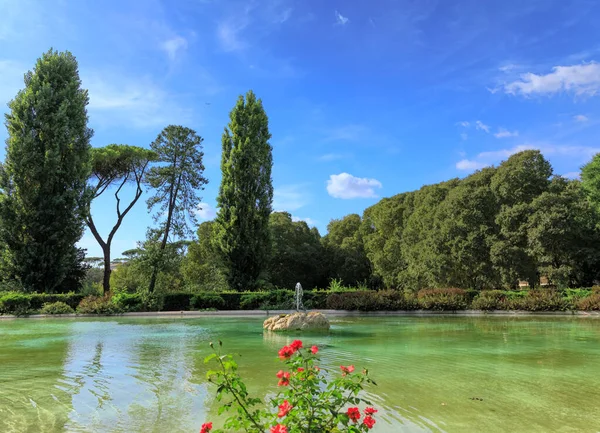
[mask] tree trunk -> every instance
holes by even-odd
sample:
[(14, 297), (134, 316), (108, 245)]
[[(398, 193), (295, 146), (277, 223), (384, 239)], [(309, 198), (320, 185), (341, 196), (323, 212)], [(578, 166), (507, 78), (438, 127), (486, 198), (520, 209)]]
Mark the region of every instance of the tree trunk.
[(105, 244), (103, 247), (104, 264), (103, 287), (103, 294), (106, 295), (110, 290), (110, 281), (111, 269), (110, 248), (110, 244)]

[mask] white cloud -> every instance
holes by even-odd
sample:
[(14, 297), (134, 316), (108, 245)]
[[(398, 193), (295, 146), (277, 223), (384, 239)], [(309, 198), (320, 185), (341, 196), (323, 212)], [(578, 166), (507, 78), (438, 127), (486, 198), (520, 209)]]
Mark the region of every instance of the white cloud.
[(160, 127), (173, 123), (179, 124), (190, 118), (189, 112), (178, 105), (174, 96), (168, 93), (148, 77), (124, 77), (115, 73), (101, 72), (82, 73), (83, 87), (88, 89), (90, 100), (89, 107), (91, 121), (103, 124), (132, 126), (137, 128)]
[(457, 125), (464, 127), (465, 127), (465, 128), (470, 126), (470, 122), (468, 121), (460, 121), (462, 122), (457, 122)]
[(570, 179), (580, 179), (580, 172), (569, 172), (564, 174), (561, 176)]
[(315, 226), (317, 223), (317, 221), (310, 218), (309, 217), (303, 218), (296, 216), (292, 215), (292, 221), (295, 222), (303, 221), (307, 223), (310, 226)]
[(327, 162), (342, 159), (346, 157), (346, 155), (338, 153), (327, 153), (329, 154), (325, 154), (318, 157), (317, 160), (323, 162)]
[(583, 123), (588, 121), (590, 119), (586, 116), (581, 114), (577, 115), (576, 114), (573, 118), (576, 122), (580, 122)]
[(475, 170), (479, 169), (484, 168), (487, 164), (479, 162), (466, 159), (464, 159), (456, 163), (456, 168), (460, 170)]
[(509, 131), (504, 128), (499, 128), (498, 132), (493, 135), (497, 138), (505, 138), (516, 137), (519, 135), (518, 131), (512, 131), (514, 132)]
[(217, 34), (220, 44), (224, 51), (239, 51), (246, 48), (247, 44), (241, 39), (240, 34), (248, 25), (248, 21), (242, 21), (238, 22), (230, 21), (223, 21), (218, 24), (217, 29)]
[(359, 178), (347, 173), (342, 173), (337, 175), (330, 175), (330, 178), (327, 182), (327, 190), (330, 196), (343, 199), (362, 198), (366, 198), (377, 197), (375, 190), (382, 187), (382, 183), (375, 179), (363, 178)]
[(456, 168), (460, 170), (473, 170), (478, 169), (498, 163), (516, 153), (526, 150), (540, 150), (545, 157), (557, 157), (563, 160), (568, 159), (579, 164), (587, 161), (593, 157), (596, 153), (600, 153), (600, 147), (581, 146), (573, 145), (558, 145), (547, 143), (526, 143), (510, 148), (502, 149), (494, 151), (481, 152), (471, 159), (463, 159), (456, 164)]
[(466, 133), (461, 133), (460, 136), (463, 141), (466, 141), (468, 138), (468, 134)]
[(178, 53), (187, 49), (188, 43), (186, 39), (180, 36), (175, 37), (171, 38), (164, 41), (160, 44), (160, 48), (165, 51), (170, 60), (173, 61), (177, 58)]
[(577, 65), (567, 66), (557, 66), (553, 67), (551, 73), (538, 75), (530, 72), (519, 75), (520, 79), (503, 85), (504, 91), (509, 94), (519, 94), (527, 96), (536, 94), (543, 95), (549, 95), (563, 92), (572, 93), (578, 96), (594, 96), (600, 92), (600, 64), (594, 62)]
[(348, 23), (349, 21), (350, 20), (346, 17), (342, 15), (336, 10), (335, 12), (336, 22), (337, 24), (344, 25)]
[(475, 123), (475, 126), (477, 130), (482, 130), (489, 134), (490, 131), (490, 127), (479, 120), (478, 119)]
[(306, 184), (291, 184), (274, 188), (273, 209), (276, 211), (293, 211), (301, 208), (309, 203), (309, 198), (306, 192)]
[(358, 141), (365, 137), (368, 130), (366, 126), (358, 124), (349, 124), (341, 126), (328, 129), (325, 133), (324, 141)]
[(209, 204), (204, 202), (200, 202), (198, 206), (196, 212), (199, 218), (203, 221), (208, 221), (214, 219), (216, 216), (216, 209), (215, 209)]

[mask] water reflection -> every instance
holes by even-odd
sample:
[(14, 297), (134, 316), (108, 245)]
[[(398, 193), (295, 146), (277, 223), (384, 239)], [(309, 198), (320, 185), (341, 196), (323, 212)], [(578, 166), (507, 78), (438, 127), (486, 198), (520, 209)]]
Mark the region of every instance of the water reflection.
[(371, 317), (333, 319), (329, 334), (263, 333), (261, 319), (221, 318), (174, 320), (138, 319), (15, 321), (0, 323), (0, 432), (194, 432), (206, 418), (218, 422), (217, 405), (213, 398), (214, 390), (206, 385), (204, 358), (211, 352), (208, 342), (222, 340), (226, 353), (239, 353), (240, 374), (245, 377), (251, 394), (260, 397), (276, 393), (277, 350), (297, 338), (320, 347), (321, 367), (338, 372), (340, 363), (369, 368), (378, 386), (367, 390), (366, 395), (380, 410), (374, 433), (399, 432), (476, 432), (524, 431), (554, 431), (565, 425), (581, 432), (600, 422), (596, 404), (600, 399), (600, 367), (594, 360), (600, 357), (600, 320), (546, 318)]

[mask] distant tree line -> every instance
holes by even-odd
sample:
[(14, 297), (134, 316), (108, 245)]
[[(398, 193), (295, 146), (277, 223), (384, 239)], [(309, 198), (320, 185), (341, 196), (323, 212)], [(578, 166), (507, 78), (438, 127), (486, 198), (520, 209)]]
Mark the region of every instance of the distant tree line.
[[(196, 216), (205, 184), (202, 139), (192, 128), (169, 124), (147, 148), (121, 144), (91, 147), (92, 130), (87, 127), (88, 96), (79, 79), (77, 61), (70, 53), (50, 50), (38, 60), (33, 70), (25, 74), (25, 88), (8, 104), (6, 158), (0, 169), (0, 288), (52, 293), (79, 290), (87, 293), (252, 290), (293, 287), (297, 281), (309, 288), (330, 286), (415, 291), (424, 288), (456, 287), (473, 289), (514, 288), (523, 280), (536, 287), (543, 276), (556, 286), (589, 286), (600, 278), (600, 154), (582, 168), (581, 181), (554, 175), (552, 167), (539, 151), (527, 150), (511, 156), (496, 167), (484, 168), (463, 179), (455, 179), (383, 199), (363, 212), (329, 222), (325, 237), (302, 221), (294, 221), (288, 212), (272, 212), (272, 154), (268, 118), (260, 99), (251, 91), (237, 100), (222, 136), (221, 183), (217, 199), (218, 212), (215, 220), (198, 224)], [(149, 194), (147, 205), (155, 224), (135, 249), (123, 252), (121, 259), (112, 258), (111, 243), (128, 214), (146, 190)], [(110, 192), (114, 196), (116, 217), (109, 233), (104, 236), (98, 231), (92, 210), (93, 200)], [(102, 257), (85, 259), (85, 252), (76, 245), (87, 225), (102, 250)]]

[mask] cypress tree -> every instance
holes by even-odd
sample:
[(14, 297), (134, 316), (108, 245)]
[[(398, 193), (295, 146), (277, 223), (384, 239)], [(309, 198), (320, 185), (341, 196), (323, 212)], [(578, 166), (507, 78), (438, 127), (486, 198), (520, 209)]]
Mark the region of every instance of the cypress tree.
[(10, 112), (5, 116), (8, 135), (6, 142), (6, 159), (0, 174), (0, 187), (3, 196), (0, 202), (0, 240), (4, 249), (3, 264), (5, 275), (20, 282), (26, 290), (52, 292), (75, 288), (61, 286), (68, 281), (77, 286), (77, 279), (83, 277), (81, 261), (83, 257), (82, 251), (76, 247), (76, 242), (82, 237), (84, 226), (83, 214), (87, 200), (86, 183), (90, 171), (89, 156), (92, 130), (87, 127), (88, 92), (81, 87), (76, 58), (70, 53), (50, 50), (38, 59), (34, 69), (25, 75), (25, 86), (9, 104)]
[(228, 282), (231, 289), (244, 290), (255, 290), (262, 271), (266, 268), (270, 251), (269, 219), (272, 209), (273, 190), (271, 174), (272, 166), (272, 148), (268, 141), (271, 137), (268, 126), (268, 119), (261, 101), (250, 90), (245, 97), (240, 96), (230, 115), (230, 121), (222, 136), (222, 158), (221, 162), (222, 178), (217, 203), (219, 208), (214, 227), (214, 240), (216, 248), (220, 253), (228, 274)]

